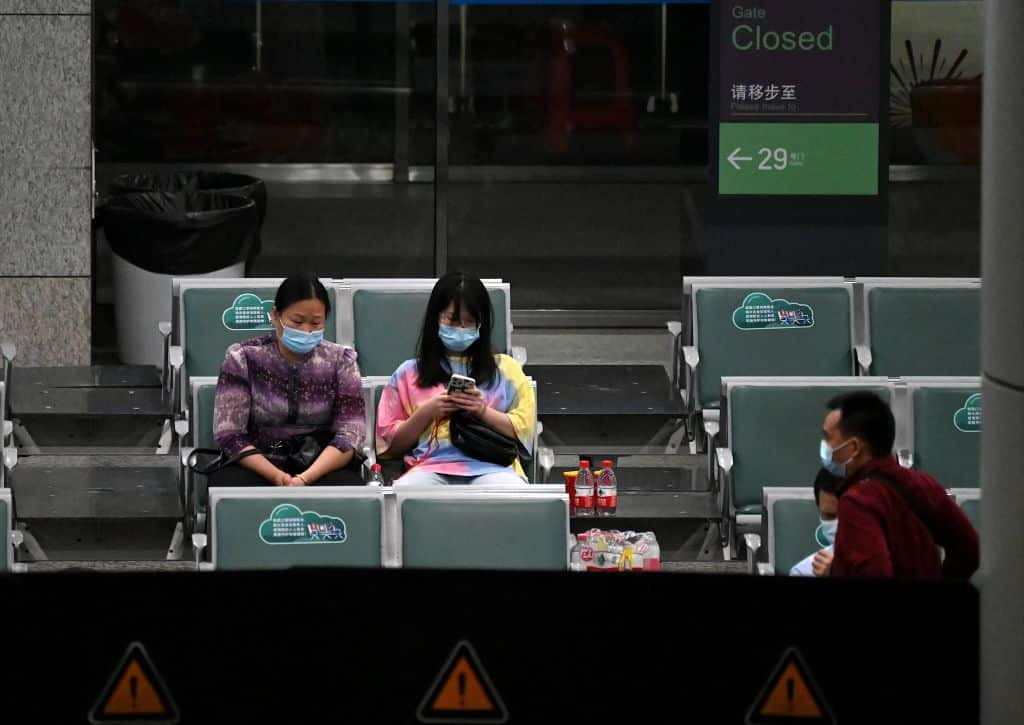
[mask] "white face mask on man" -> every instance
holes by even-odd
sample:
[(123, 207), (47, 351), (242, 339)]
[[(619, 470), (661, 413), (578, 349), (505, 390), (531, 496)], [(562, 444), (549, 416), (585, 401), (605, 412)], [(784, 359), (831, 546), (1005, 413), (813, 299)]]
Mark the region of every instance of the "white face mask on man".
[(848, 439), (840, 445), (835, 448), (830, 447), (825, 440), (820, 441), (819, 454), (820, 462), (823, 468), (833, 475), (842, 478), (846, 478), (846, 471), (850, 458), (846, 462), (840, 463), (834, 461), (834, 456), (835, 452), (847, 446), (854, 439)]

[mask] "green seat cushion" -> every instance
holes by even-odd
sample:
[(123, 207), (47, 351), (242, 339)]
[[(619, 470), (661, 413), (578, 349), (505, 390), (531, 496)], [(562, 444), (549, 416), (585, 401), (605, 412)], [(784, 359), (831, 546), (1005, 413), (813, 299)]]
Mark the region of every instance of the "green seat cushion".
[[(695, 302), (699, 327), (697, 341), (699, 355), (698, 378), (699, 400), (701, 407), (718, 408), (721, 401), (721, 377), (740, 376), (849, 376), (852, 372), (850, 295), (846, 288), (795, 288), (759, 290), (753, 287), (697, 289)], [(792, 314), (791, 320), (812, 324), (781, 324), (776, 322), (780, 309)]]
[[(402, 362), (415, 357), (424, 314), (430, 294), (427, 290), (360, 289), (353, 293), (354, 345), (358, 353), (361, 373), (365, 376), (391, 376)], [(492, 342), (496, 352), (506, 353), (508, 324), (504, 289), (489, 289), (489, 293), (495, 314)]]
[(401, 503), (403, 567), (548, 570), (564, 570), (567, 565), (567, 512), (564, 502), (556, 500), (518, 501), (485, 500), (477, 502), (409, 499)]
[(787, 575), (794, 565), (821, 548), (815, 538), (815, 532), (820, 522), (818, 509), (813, 499), (788, 499), (776, 501), (772, 506), (773, 532), (773, 550), (774, 571), (776, 575)]
[[(277, 569), (295, 566), (346, 567), (381, 567), (381, 498), (301, 497), (290, 500), (269, 496), (265, 499), (253, 498), (218, 499), (214, 513), (215, 520), (214, 560), (218, 569)], [(310, 543), (306, 526), (311, 523), (321, 526), (328, 522), (344, 530), (344, 540)], [(305, 540), (291, 541), (289, 535), (296, 531), (306, 531)]]
[(876, 288), (869, 291), (868, 298), (872, 360), (871, 371), (873, 375), (896, 376), (978, 376), (980, 368), (980, 288), (922, 289), (892, 288)]
[(729, 440), (734, 462), (732, 471), (733, 503), (738, 511), (747, 506), (759, 506), (762, 501), (762, 488), (770, 486), (812, 486), (820, 465), (818, 454), (827, 401), (838, 394), (855, 390), (870, 390), (890, 401), (890, 391), (887, 387), (819, 386), (810, 387), (796, 384), (766, 387), (740, 386), (732, 389), (729, 412)]
[(980, 479), (980, 437), (981, 400), (979, 388), (916, 388), (913, 397), (914, 427), (914, 467), (933, 476), (947, 488), (969, 488), (978, 486)]

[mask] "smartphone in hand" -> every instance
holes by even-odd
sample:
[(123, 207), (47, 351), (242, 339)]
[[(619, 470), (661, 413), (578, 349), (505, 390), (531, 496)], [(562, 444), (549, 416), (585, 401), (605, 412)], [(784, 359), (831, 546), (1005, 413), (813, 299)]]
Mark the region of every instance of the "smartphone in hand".
[(476, 383), (474, 379), (468, 376), (456, 375), (452, 375), (447, 388), (447, 393), (450, 394), (454, 392), (464, 392), (474, 387)]

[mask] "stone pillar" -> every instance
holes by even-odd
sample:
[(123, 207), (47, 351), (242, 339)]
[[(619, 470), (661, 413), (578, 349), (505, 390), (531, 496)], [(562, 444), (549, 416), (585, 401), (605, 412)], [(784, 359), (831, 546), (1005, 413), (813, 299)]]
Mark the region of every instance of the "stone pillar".
[(1019, 0), (986, 0), (982, 183), (982, 358), (983, 388), (981, 545), (981, 668), (982, 722), (991, 725), (1024, 722), (1024, 538), (1020, 533), (1024, 514), (1021, 462), (1021, 438), (1024, 433), (1024, 313), (1020, 305), (1024, 274), (1024, 206), (1019, 198), (1024, 187), (1024, 140), (1019, 126), (1024, 115), (1024, 95), (1019, 78), (1024, 64), (1024, 4)]
[(91, 111), (91, 0), (0, 0), (0, 340), (14, 342), (18, 347), (18, 365), (89, 365), (91, 341)]

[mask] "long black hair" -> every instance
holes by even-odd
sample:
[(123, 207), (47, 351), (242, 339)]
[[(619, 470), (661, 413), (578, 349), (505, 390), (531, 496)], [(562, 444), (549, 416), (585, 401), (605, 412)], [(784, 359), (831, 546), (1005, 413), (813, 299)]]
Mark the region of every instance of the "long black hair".
[(450, 304), (454, 303), (454, 321), (459, 322), (463, 307), (480, 325), (480, 338), (462, 354), (468, 359), (468, 373), (482, 386), (490, 384), (497, 376), (497, 367), (491, 342), (494, 314), (490, 298), (486, 289), (480, 279), (460, 272), (452, 272), (439, 279), (433, 289), (428, 302), (419, 339), (417, 357), (418, 378), (417, 385), (423, 389), (448, 382), (451, 372), (447, 359), (447, 351), (438, 336), (440, 315)]
[(278, 315), (282, 314), (286, 309), (297, 302), (309, 299), (318, 299), (325, 306), (325, 318), (330, 315), (331, 307), (327, 290), (318, 278), (312, 275), (299, 273), (292, 275), (285, 279), (278, 288), (274, 302)]

